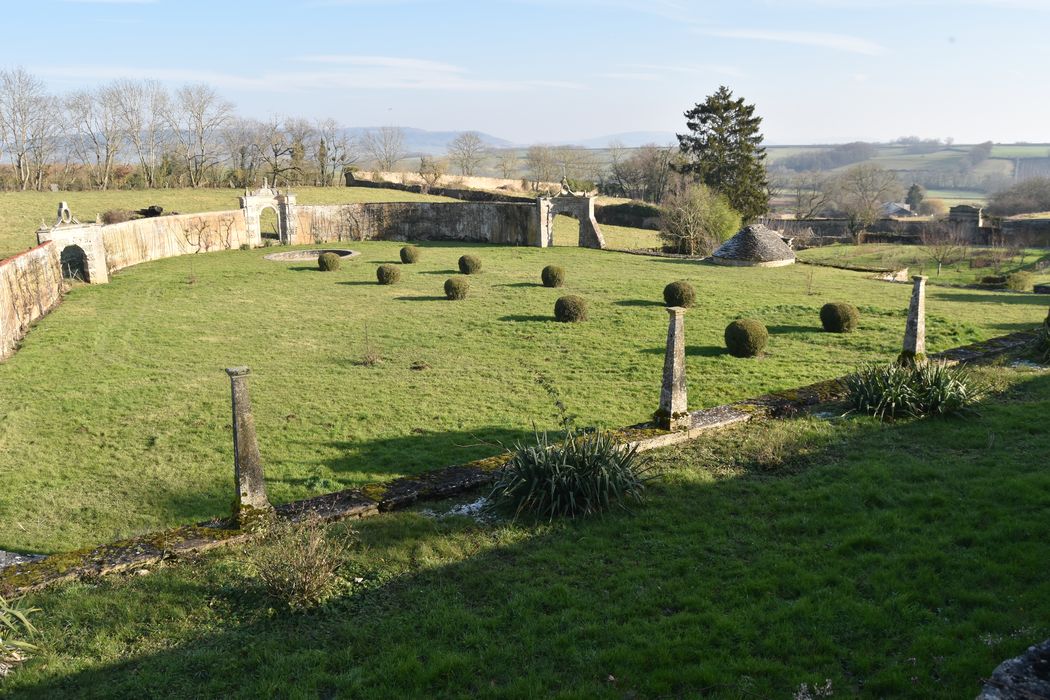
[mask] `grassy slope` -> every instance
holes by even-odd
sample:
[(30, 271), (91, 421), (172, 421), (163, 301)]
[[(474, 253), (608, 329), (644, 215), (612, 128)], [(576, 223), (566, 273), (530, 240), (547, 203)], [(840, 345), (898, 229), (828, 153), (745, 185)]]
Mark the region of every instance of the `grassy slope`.
[(436, 520), (407, 512), (358, 523), (360, 543), (343, 568), (350, 583), (338, 599), (313, 614), (291, 615), (273, 609), (235, 553), (213, 554), (195, 566), (164, 567), (151, 575), (68, 585), (34, 597), (45, 652), (1, 686), (13, 697), (145, 697), (162, 692), (169, 697), (712, 697), (717, 698), (792, 697), (801, 685), (831, 682), (835, 697), (972, 698), (995, 665), (1050, 634), (1050, 587), (1044, 565), (1050, 558), (1050, 474), (1040, 456), (1050, 451), (1050, 434), (1033, 417), (1050, 412), (1050, 374), (1010, 371), (1010, 390), (984, 406), (978, 418), (878, 424), (865, 418), (826, 422), (807, 419), (735, 428), (680, 448), (654, 454), (667, 476), (635, 512), (573, 523), (480, 525), (462, 518)]
[[(908, 266), (912, 274), (926, 274), (932, 283), (941, 282), (955, 284), (972, 284), (983, 276), (996, 274), (993, 268), (970, 268), (969, 257), (955, 264), (944, 266), (939, 276), (936, 264), (929, 257), (923, 245), (865, 244), (860, 245), (834, 245), (800, 251), (799, 259), (809, 261), (877, 268), (892, 268)], [(1019, 255), (1003, 265), (1001, 274), (1008, 274), (1023, 268), (1029, 268), (1038, 261), (1050, 259), (1050, 253), (1043, 249), (1028, 249), (1023, 260)], [(1033, 274), (1033, 282), (1050, 282), (1050, 268)], [(980, 254), (980, 248), (973, 248), (974, 254)]]
[[(493, 454), (537, 426), (554, 426), (549, 399), (534, 379), (540, 373), (549, 376), (584, 423), (617, 426), (645, 420), (657, 404), (667, 318), (658, 301), (665, 283), (687, 278), (699, 289), (699, 305), (686, 317), (691, 406), (708, 406), (844, 374), (865, 359), (893, 357), (899, 346), (910, 287), (867, 280), (862, 274), (799, 266), (763, 270), (731, 268), (581, 249), (426, 245), (420, 264), (405, 267), (402, 283), (388, 288), (374, 284), (376, 263), (397, 260), (398, 243), (354, 243), (363, 255), (336, 273), (320, 274), (310, 264), (265, 262), (265, 250), (233, 251), (169, 259), (128, 269), (104, 286), (80, 286), (29, 334), (22, 349), (0, 367), (0, 548), (53, 551), (218, 515), (228, 511), (232, 460), (227, 378), (221, 368), (247, 364), (253, 369), (252, 398), (270, 494), (278, 502)], [(928, 303), (930, 347), (935, 351), (1033, 325), (1045, 317), (1045, 300), (1028, 296), (933, 288)], [(760, 318), (772, 329), (768, 358), (742, 362), (723, 353), (724, 325), (741, 316)], [(818, 309), (828, 299), (849, 299), (863, 310), (862, 332), (842, 337), (819, 332)], [(441, 286), (465, 251), (480, 254), (485, 266), (466, 301), (451, 303), (442, 297)], [(551, 317), (554, 300), (565, 293), (579, 293), (590, 301), (592, 319), (581, 325), (557, 324)], [(539, 270), (552, 262), (568, 270), (567, 287), (556, 291), (538, 286)], [(358, 365), (369, 343), (385, 358), (377, 367)]]
[[(186, 188), (143, 191), (25, 192), (0, 192), (0, 259), (34, 246), (36, 242), (35, 231), (43, 220), (49, 225), (54, 224), (58, 203), (64, 200), (69, 204), (74, 216), (83, 221), (95, 221), (96, 214), (112, 209), (139, 209), (157, 203), (170, 212), (188, 213), (239, 208), (237, 198), (242, 192), (230, 189), (190, 189)], [(294, 189), (299, 204), (335, 204), (374, 201), (454, 201), (449, 199), (387, 189), (332, 187), (334, 188), (303, 187)]]

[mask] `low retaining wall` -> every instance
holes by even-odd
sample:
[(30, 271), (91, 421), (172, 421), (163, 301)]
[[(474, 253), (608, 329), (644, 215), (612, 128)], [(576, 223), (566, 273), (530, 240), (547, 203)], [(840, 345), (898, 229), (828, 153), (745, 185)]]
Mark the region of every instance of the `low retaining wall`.
[(540, 245), (541, 229), (535, 201), (516, 203), (493, 202), (451, 203), (377, 203), (334, 205), (296, 206), (293, 244), (324, 243), (351, 240), (431, 241), (442, 240), (491, 243), (509, 245)]
[(0, 262), (0, 361), (11, 355), (34, 322), (45, 315), (60, 302), (62, 290), (62, 278), (59, 251), (52, 243), (45, 243), (19, 255)]

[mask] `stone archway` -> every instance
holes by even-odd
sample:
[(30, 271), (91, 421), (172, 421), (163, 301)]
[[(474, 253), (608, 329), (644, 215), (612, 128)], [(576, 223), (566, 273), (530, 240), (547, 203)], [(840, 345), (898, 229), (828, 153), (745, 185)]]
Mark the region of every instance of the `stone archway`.
[(90, 276), (87, 253), (79, 245), (71, 244), (62, 249), (60, 253), (60, 262), (62, 277), (65, 279), (71, 279), (86, 282), (90, 282)]
[(579, 246), (597, 249), (605, 249), (606, 243), (594, 215), (594, 203), (595, 197), (587, 195), (578, 195), (571, 192), (567, 193), (552, 198), (542, 197), (538, 199), (541, 230), (541, 248), (553, 245), (554, 218), (559, 214), (565, 214), (579, 221)]
[(279, 240), (283, 244), (289, 244), (295, 240), (296, 222), (294, 215), (294, 209), (296, 201), (295, 195), (289, 192), (281, 193), (275, 188), (270, 187), (264, 179), (263, 187), (253, 191), (246, 190), (244, 195), (240, 197), (240, 205), (245, 212), (247, 231), (257, 246), (262, 244), (261, 220), (262, 212), (266, 209), (272, 209), (277, 215)]

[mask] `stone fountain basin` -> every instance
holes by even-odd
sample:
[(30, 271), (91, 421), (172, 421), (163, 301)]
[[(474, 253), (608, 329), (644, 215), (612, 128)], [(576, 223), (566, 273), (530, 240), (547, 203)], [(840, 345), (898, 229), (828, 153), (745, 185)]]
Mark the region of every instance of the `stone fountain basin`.
[(269, 254), (263, 257), (267, 260), (280, 262), (311, 261), (316, 262), (319, 256), (324, 253), (333, 253), (345, 260), (358, 256), (360, 253), (349, 249), (331, 248), (320, 248), (314, 249), (286, 251)]

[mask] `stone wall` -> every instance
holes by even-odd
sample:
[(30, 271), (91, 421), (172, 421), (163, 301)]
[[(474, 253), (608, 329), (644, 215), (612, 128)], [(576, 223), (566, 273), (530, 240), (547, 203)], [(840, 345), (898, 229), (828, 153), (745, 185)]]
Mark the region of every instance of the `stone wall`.
[(59, 250), (53, 243), (45, 243), (19, 255), (0, 262), (0, 361), (11, 355), (34, 322), (45, 315), (60, 302), (62, 290), (62, 280)]
[(534, 201), (520, 203), (486, 202), (422, 203), (376, 203), (295, 207), (296, 224), (293, 244), (305, 244), (357, 240), (432, 241), (441, 240), (490, 243), (509, 245), (538, 245), (541, 237), (539, 215)]

